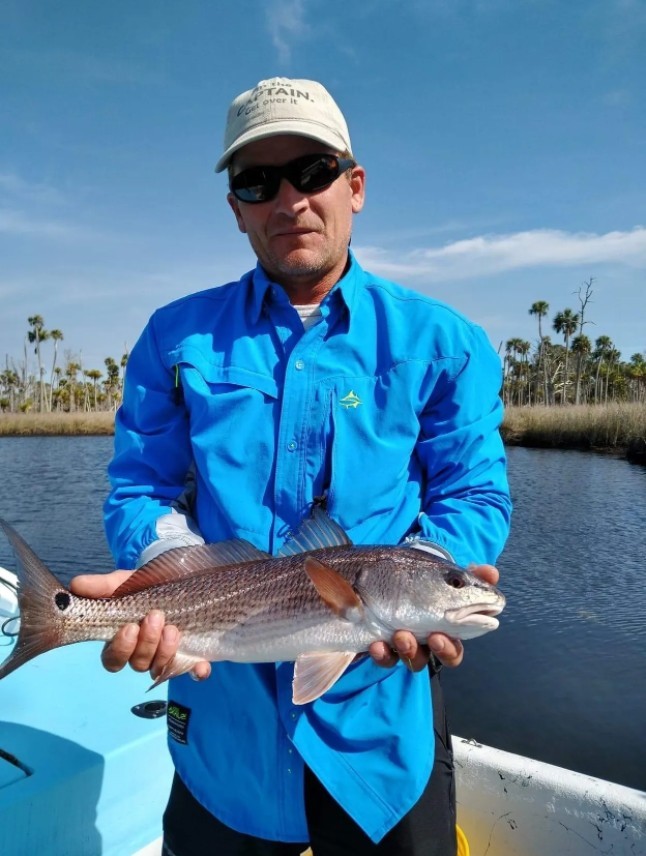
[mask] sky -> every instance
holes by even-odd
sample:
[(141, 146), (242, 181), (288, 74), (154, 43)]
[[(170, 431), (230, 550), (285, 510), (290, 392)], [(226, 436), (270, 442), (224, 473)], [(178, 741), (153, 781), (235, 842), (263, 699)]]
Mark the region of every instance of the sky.
[[(367, 171), (367, 201), (355, 220), (352, 246), (361, 264), (371, 271), (449, 303), (484, 327), (496, 349), (515, 336), (537, 343), (537, 322), (528, 309), (539, 299), (550, 303), (544, 331), (549, 333), (554, 314), (568, 307), (578, 312), (585, 282), (593, 282), (584, 331), (592, 340), (607, 334), (625, 358), (646, 351), (646, 0), (238, 0), (234, 3), (202, 0), (86, 0), (2, 0), (0, 12), (0, 360), (11, 365), (23, 361), (28, 316), (42, 315), (45, 328), (64, 332), (59, 351), (92, 370), (130, 350), (154, 309), (182, 295), (237, 279), (256, 262), (226, 203), (226, 176), (213, 171), (221, 151), (227, 107), (235, 95), (274, 75), (319, 80), (330, 90), (348, 119), (354, 155)], [(52, 357), (52, 343), (45, 343), (45, 362)]]

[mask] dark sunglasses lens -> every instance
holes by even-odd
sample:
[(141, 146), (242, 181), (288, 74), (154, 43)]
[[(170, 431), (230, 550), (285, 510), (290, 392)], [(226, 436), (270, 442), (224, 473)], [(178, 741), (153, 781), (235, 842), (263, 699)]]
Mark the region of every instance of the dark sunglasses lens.
[(328, 156), (315, 155), (302, 157), (288, 164), (289, 170), (287, 176), (293, 185), (301, 192), (308, 193), (324, 188), (333, 182), (339, 175), (338, 159), (332, 155)]
[(301, 193), (312, 193), (327, 187), (337, 179), (342, 171), (355, 164), (351, 160), (341, 160), (334, 155), (314, 154), (300, 157), (282, 166), (267, 166), (251, 167), (239, 173), (231, 179), (230, 188), (238, 200), (250, 203), (257, 203), (269, 201), (277, 195), (283, 176)]
[(252, 203), (267, 201), (276, 195), (280, 182), (280, 172), (277, 168), (267, 167), (252, 167), (233, 177), (230, 186), (233, 193), (239, 200)]

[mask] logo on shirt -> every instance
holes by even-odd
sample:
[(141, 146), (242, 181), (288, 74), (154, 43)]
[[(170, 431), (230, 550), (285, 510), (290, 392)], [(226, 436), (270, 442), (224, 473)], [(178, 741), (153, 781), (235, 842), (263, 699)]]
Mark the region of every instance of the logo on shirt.
[(344, 396), (340, 401), (341, 406), (347, 409), (352, 408), (356, 408), (362, 403), (357, 394), (352, 390)]
[(176, 741), (180, 743), (187, 744), (187, 739), (191, 710), (175, 701), (169, 699), (167, 709), (167, 721), (169, 736)]

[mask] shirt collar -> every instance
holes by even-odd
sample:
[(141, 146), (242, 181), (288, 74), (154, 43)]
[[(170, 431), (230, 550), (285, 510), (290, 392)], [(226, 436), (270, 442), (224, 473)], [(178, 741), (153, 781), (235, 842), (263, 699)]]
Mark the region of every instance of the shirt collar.
[[(349, 266), (343, 276), (333, 287), (323, 300), (321, 305), (323, 312), (335, 305), (344, 304), (350, 315), (355, 304), (362, 271), (351, 250), (349, 250)], [(258, 322), (263, 312), (265, 303), (272, 295), (272, 289), (279, 289), (284, 294), (281, 288), (269, 278), (261, 265), (257, 263), (255, 270), (251, 272), (250, 281), (250, 320), (254, 323)]]

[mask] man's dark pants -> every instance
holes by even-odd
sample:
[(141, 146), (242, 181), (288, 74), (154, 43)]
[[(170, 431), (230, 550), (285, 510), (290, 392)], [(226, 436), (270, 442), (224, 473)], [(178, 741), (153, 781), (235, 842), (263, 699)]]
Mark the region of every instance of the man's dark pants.
[(429, 782), (420, 799), (411, 810), (378, 844), (374, 844), (327, 792), (309, 769), (305, 770), (305, 806), (311, 841), (298, 844), (287, 844), (260, 839), (236, 832), (218, 821), (195, 800), (179, 778), (175, 776), (168, 805), (164, 817), (164, 847), (162, 856), (298, 856), (311, 845), (314, 856), (409, 856), (456, 856), (455, 822), (456, 818), (453, 756), (439, 676), (434, 674), (431, 679), (435, 737), (435, 762)]

